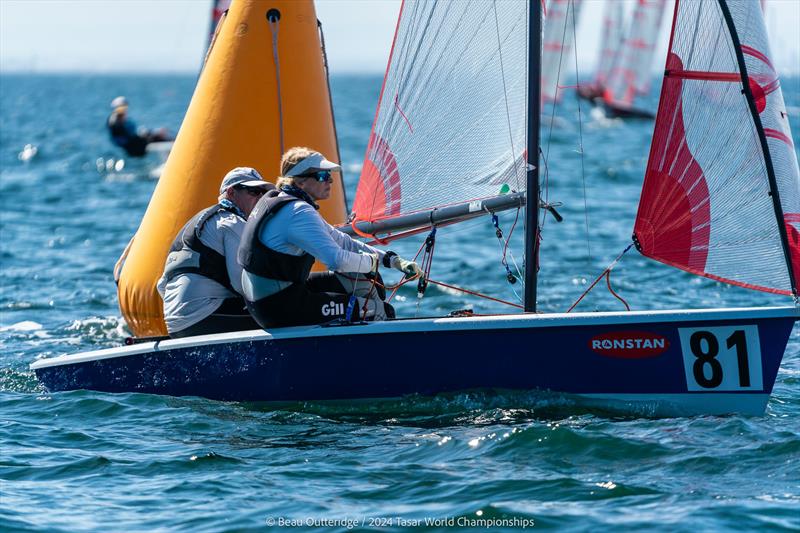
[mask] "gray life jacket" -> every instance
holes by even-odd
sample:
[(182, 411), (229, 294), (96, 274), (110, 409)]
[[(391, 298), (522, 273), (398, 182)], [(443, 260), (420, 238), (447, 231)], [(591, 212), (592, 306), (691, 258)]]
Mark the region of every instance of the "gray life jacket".
[(175, 238), (168, 254), (164, 274), (165, 278), (169, 281), (182, 274), (191, 273), (201, 275), (213, 280), (226, 288), (238, 296), (238, 294), (231, 285), (224, 255), (201, 242), (200, 235), (204, 225), (216, 214), (221, 211), (227, 211), (239, 216), (233, 210), (218, 204), (198, 213), (188, 221)]
[(313, 256), (306, 252), (299, 256), (279, 252), (271, 249), (262, 243), (259, 237), (265, 224), (287, 205), (303, 200), (289, 195), (279, 196), (280, 190), (271, 190), (260, 199), (249, 216), (244, 229), (238, 252), (238, 262), (248, 272), (255, 275), (275, 280), (297, 283), (305, 282), (309, 275), (315, 260)]

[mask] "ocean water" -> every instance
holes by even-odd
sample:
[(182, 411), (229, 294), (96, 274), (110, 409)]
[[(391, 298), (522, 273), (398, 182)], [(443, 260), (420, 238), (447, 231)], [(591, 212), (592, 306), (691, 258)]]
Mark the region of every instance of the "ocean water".
[[(113, 395), (85, 391), (51, 394), (42, 389), (27, 366), (38, 358), (119, 345), (128, 334), (118, 310), (111, 268), (140, 221), (155, 185), (160, 157), (128, 160), (109, 143), (103, 126), (109, 100), (121, 93), (129, 97), (132, 117), (140, 124), (178, 129), (194, 86), (195, 76), (0, 75), (0, 531), (255, 531), (297, 529), (330, 530), (505, 530), (517, 527), (585, 530), (606, 527), (640, 530), (800, 530), (800, 329), (792, 334), (766, 415), (664, 419), (593, 411), (562, 398), (540, 394), (492, 395), (472, 393), (433, 398), (409, 398), (386, 403), (297, 404), (282, 408), (135, 394)], [(608, 121), (568, 99), (543, 128), (542, 141), (548, 164), (548, 198), (562, 204), (563, 223), (545, 222), (539, 304), (544, 311), (564, 311), (629, 242), (653, 122)], [(611, 277), (615, 288), (635, 310), (789, 304), (789, 300), (695, 277), (645, 259), (630, 251)], [(514, 302), (518, 299), (505, 277), (493, 228), (487, 219), (440, 230), (432, 277)], [(378, 76), (333, 76), (333, 95), (346, 181), (352, 201), (381, 81)], [(395, 303), (402, 316), (432, 316), (467, 307), (479, 312), (508, 312), (508, 307), (433, 286), (419, 303), (411, 286), (401, 290)], [(600, 286), (581, 303), (580, 310), (620, 310), (623, 305)], [(795, 134), (800, 131), (800, 79), (782, 83)], [(392, 245), (401, 254), (414, 256), (424, 236)], [(510, 246), (521, 267), (521, 231), (517, 228)], [(500, 218), (507, 233), (515, 219), (510, 212)]]

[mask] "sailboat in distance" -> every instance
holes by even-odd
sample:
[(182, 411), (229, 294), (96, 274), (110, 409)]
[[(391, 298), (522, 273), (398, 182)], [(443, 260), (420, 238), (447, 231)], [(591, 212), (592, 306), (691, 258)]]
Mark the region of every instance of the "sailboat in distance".
[[(514, 315), (452, 316), (358, 324), (342, 323), (232, 333), (154, 342), (36, 361), (31, 367), (49, 390), (85, 389), (199, 396), (223, 400), (280, 401), (373, 399), (474, 390), (554, 391), (612, 408), (661, 415), (764, 413), (793, 325), (800, 315), (796, 306), (757, 308), (542, 314), (536, 312), (540, 225), (539, 157), (541, 15), (540, 2), (436, 2), (431, 0), (403, 3), (357, 193), (351, 230), (360, 234), (391, 239), (422, 231), (446, 231), (449, 224), (524, 206), (526, 227), (524, 313)], [(800, 175), (758, 1), (677, 0), (664, 82), (632, 243), (645, 256), (701, 276), (798, 299), (800, 264)]]
[(542, 97), (544, 102), (559, 102), (563, 96), (563, 92), (560, 82), (573, 64), (574, 60), (572, 53), (575, 35), (574, 29), (578, 22), (583, 0), (550, 0), (547, 4), (546, 16), (544, 23), (541, 64), (541, 75)]
[(612, 70), (616, 63), (623, 41), (623, 26), (624, 22), (623, 1), (606, 0), (603, 18), (601, 40), (598, 49), (598, 57), (593, 81), (585, 84), (580, 84), (576, 90), (579, 97), (592, 102), (603, 96)]
[(652, 69), (656, 46), (666, 6), (666, 0), (637, 0), (632, 15), (627, 33), (620, 43), (611, 69), (602, 87), (602, 102), (607, 116), (625, 118), (654, 118), (654, 114), (641, 104), (641, 98), (649, 94), (651, 82), (654, 73)]

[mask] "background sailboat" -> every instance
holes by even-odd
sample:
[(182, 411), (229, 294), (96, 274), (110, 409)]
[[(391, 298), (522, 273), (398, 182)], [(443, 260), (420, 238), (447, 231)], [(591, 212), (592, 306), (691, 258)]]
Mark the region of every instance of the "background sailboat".
[(582, 0), (550, 0), (547, 4), (546, 16), (544, 20), (544, 26), (541, 68), (541, 93), (544, 102), (557, 102), (563, 97), (563, 89), (559, 86), (566, 73), (573, 70), (574, 64), (573, 50), (575, 35), (574, 28), (577, 24), (582, 6)]
[(623, 41), (624, 17), (622, 1), (608, 0), (605, 5), (602, 26), (602, 31), (594, 78), (592, 82), (579, 85), (577, 89), (578, 96), (590, 101), (603, 96), (612, 70), (616, 63)]
[(650, 86), (653, 75), (654, 56), (663, 17), (666, 7), (666, 0), (637, 0), (626, 35), (621, 44), (605, 83), (602, 97), (606, 114), (612, 116), (638, 118), (653, 118), (654, 114), (642, 106), (639, 99), (650, 92)]

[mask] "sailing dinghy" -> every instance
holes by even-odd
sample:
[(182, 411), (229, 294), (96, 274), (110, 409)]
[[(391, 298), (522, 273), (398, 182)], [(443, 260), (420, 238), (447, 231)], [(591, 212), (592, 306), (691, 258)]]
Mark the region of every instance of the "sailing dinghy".
[[(623, 10), (623, 2), (611, 0), (606, 0), (600, 45), (594, 80), (586, 84), (578, 84), (577, 93), (579, 97), (594, 103), (596, 99), (602, 99), (610, 74), (616, 63), (623, 41), (623, 25), (624, 21)], [(650, 65), (647, 65), (648, 70)]]
[(653, 74), (652, 69), (656, 46), (666, 6), (666, 0), (637, 0), (629, 26), (629, 30), (619, 46), (614, 63), (603, 88), (602, 99), (606, 115), (610, 117), (653, 119), (654, 115), (642, 106), (641, 98), (648, 95)]
[(603, 20), (603, 28), (595, 76), (592, 82), (578, 85), (577, 96), (603, 107), (607, 116), (623, 118), (643, 118), (651, 119), (656, 116), (642, 106), (641, 99), (650, 93), (651, 71), (660, 29), (666, 6), (665, 0), (639, 0), (634, 8), (627, 34), (623, 33), (624, 18), (623, 13), (623, 2), (610, 0), (606, 4)]
[[(405, 2), (402, 8), (354, 206), (353, 232), (392, 239), (507, 209), (526, 209), (525, 313), (515, 315), (461, 316), (286, 328), (157, 341), (36, 361), (31, 367), (49, 391), (81, 389), (196, 396), (233, 401), (287, 401), (372, 399), (473, 390), (542, 390), (588, 398), (614, 408), (641, 410), (657, 415), (764, 413), (793, 325), (800, 315), (796, 306), (763, 308), (544, 314), (535, 313), (540, 221), (539, 165), (528, 163), (528, 154), (539, 154), (541, 14), (538, 2)], [(678, 0), (653, 140), (632, 241), (643, 255), (695, 274), (754, 289), (796, 297), (800, 271), (800, 178), (779, 84), (772, 64), (758, 1)]]

